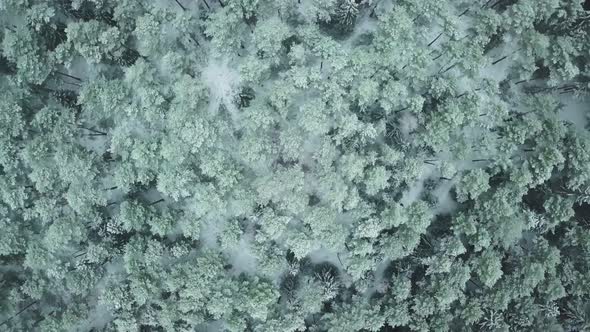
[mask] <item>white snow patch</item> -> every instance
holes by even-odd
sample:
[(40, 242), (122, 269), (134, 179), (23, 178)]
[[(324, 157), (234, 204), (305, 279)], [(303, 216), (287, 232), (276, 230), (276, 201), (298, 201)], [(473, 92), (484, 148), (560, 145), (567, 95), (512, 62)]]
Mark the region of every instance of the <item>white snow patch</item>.
[(146, 191), (142, 193), (142, 196), (148, 203), (152, 203), (158, 201), (163, 198), (164, 198), (162, 194), (158, 190), (154, 188), (151, 188)]
[(450, 191), (454, 185), (456, 181), (452, 180), (450, 181), (444, 181), (435, 189), (433, 193), (437, 200), (437, 205), (433, 212), (436, 214), (448, 214), (452, 212), (456, 208), (457, 204), (452, 198), (450, 194)]
[(418, 121), (416, 117), (408, 112), (404, 112), (399, 120), (400, 125), (399, 126), (400, 131), (404, 138), (408, 138), (411, 132), (413, 132), (417, 127), (418, 129)]
[[(178, 13), (192, 13), (193, 16), (198, 17), (200, 11), (199, 4), (200, 2), (203, 7), (204, 5), (202, 0), (156, 0), (151, 3), (154, 7), (162, 10), (166, 10)], [(215, 6), (215, 2), (209, 2), (210, 6)], [(180, 5), (186, 9), (186, 11), (183, 10)]]
[(309, 257), (312, 263), (317, 264), (327, 262), (342, 270), (343, 266), (340, 262), (340, 258), (339, 260), (338, 255), (339, 254), (322, 247), (319, 249), (317, 249), (309, 253)]
[[(414, 181), (413, 185), (410, 185), (408, 191), (404, 192), (402, 198), (400, 202), (405, 206), (411, 205), (413, 203), (418, 200), (424, 188), (424, 182), (432, 175), (435, 170), (436, 166), (425, 165), (422, 172), (420, 177)], [(428, 168), (425, 167), (428, 166)]]
[(590, 98), (579, 98), (563, 97), (559, 99), (563, 105), (563, 108), (559, 111), (559, 116), (561, 120), (572, 123), (577, 130), (583, 131), (587, 130), (586, 128), (590, 114)]
[[(156, 0), (151, 4), (155, 7), (159, 9), (167, 9), (182, 10), (178, 4), (173, 0), (167, 1), (169, 0)], [(182, 3), (187, 0), (178, 0), (178, 1), (181, 5)]]
[(219, 246), (217, 239), (218, 234), (221, 232), (222, 226), (220, 225), (221, 221), (210, 221), (203, 224), (200, 233), (200, 240), (206, 248), (218, 248)]
[(391, 259), (387, 258), (383, 260), (377, 265), (377, 267), (374, 273), (376, 281), (378, 282), (383, 281), (385, 276), (384, 275), (386, 270), (389, 266), (391, 262)]
[(214, 321), (203, 323), (201, 326), (197, 327), (195, 331), (200, 332), (215, 332), (224, 331), (226, 323), (222, 320), (216, 320), (218, 321)]
[[(458, 35), (462, 37), (467, 35), (470, 32), (468, 30), (472, 28), (474, 25), (474, 20), (472, 17), (468, 16), (462, 16), (457, 22), (457, 27), (456, 25)], [(460, 13), (456, 14), (460, 16)]]
[(344, 44), (350, 46), (357, 38), (363, 34), (373, 32), (377, 30), (377, 19), (373, 17), (370, 17), (370, 13), (366, 13), (362, 16), (357, 18), (357, 21), (355, 25), (354, 30), (351, 36), (347, 40)]
[(316, 152), (320, 150), (321, 146), (321, 136), (317, 135), (312, 136), (308, 136), (303, 143), (302, 150), (303, 150), (301, 154), (302, 156), (301, 160), (302, 164), (307, 165), (313, 165), (313, 157)]
[[(80, 145), (81, 145), (88, 150), (93, 151), (100, 155), (107, 151), (110, 145), (110, 138), (107, 136), (87, 136), (93, 133), (84, 129), (79, 130), (86, 135), (80, 137), (78, 141)], [(97, 129), (100, 130), (102, 129)]]
[(229, 111), (231, 116), (235, 119), (237, 116), (238, 111), (235, 102), (235, 97), (237, 94), (237, 89), (240, 83), (241, 78), (237, 66), (233, 67), (229, 65), (229, 59), (220, 59), (222, 60), (211, 59), (207, 67), (203, 70), (202, 77), (204, 82), (209, 89), (210, 95), (209, 114), (216, 114), (218, 111), (220, 106), (223, 105)]
[[(121, 189), (118, 188), (114, 189), (110, 189), (115, 187), (114, 176), (108, 175), (104, 176), (100, 179), (102, 188), (104, 191), (106, 199), (107, 197), (107, 202), (122, 202), (124, 199), (124, 195)], [(108, 212), (111, 217), (113, 210), (109, 209)]]
[(430, 44), (429, 49), (438, 51), (442, 51), (443, 46), (448, 39), (448, 38), (444, 33), (444, 28), (439, 25), (434, 25), (430, 27), (427, 27), (424, 33), (424, 38), (426, 45)]
[(254, 275), (256, 274), (257, 257), (253, 255), (251, 250), (249, 241), (246, 238), (242, 237), (239, 242), (238, 246), (232, 250), (231, 249), (229, 262), (232, 264), (232, 272), (236, 275), (243, 273)]
[[(454, 159), (452, 154), (448, 151), (444, 151), (437, 154), (436, 157), (440, 162), (444, 161), (453, 164), (458, 172), (480, 168), (485, 167), (487, 164), (483, 162), (477, 162), (472, 160), (479, 159), (483, 159), (480, 153), (473, 153), (463, 159)], [(475, 142), (478, 138), (477, 133), (483, 129), (477, 128), (469, 132), (464, 133), (472, 137)]]
[[(491, 64), (484, 69), (480, 73), (481, 77), (493, 80), (497, 82), (501, 82), (507, 77), (511, 63), (510, 55), (509, 57), (500, 62), (499, 62), (494, 65)], [(495, 60), (499, 60), (502, 56)]]
[(423, 190), (424, 184), (424, 180), (426, 179), (419, 179), (413, 184), (409, 187), (408, 191), (405, 192), (401, 200), (401, 203), (405, 206), (411, 205), (413, 202), (417, 201), (419, 197)]
[[(442, 180), (434, 190), (432, 193), (437, 200), (437, 204), (433, 211), (437, 215), (443, 214), (448, 214), (454, 211), (457, 207), (457, 203), (451, 196), (450, 192), (460, 179), (459, 173), (479, 168), (485, 168), (489, 162), (482, 162), (474, 161), (472, 160), (482, 158), (478, 155), (469, 156), (465, 159), (453, 159), (451, 154), (448, 150), (437, 154), (436, 156), (439, 162), (448, 162), (455, 166), (457, 173), (451, 180)], [(429, 177), (441, 177), (442, 175), (440, 169), (432, 169), (428, 176)]]
[(377, 28), (377, 19), (373, 17), (369, 17), (371, 16), (366, 14), (361, 18), (361, 20), (356, 23), (355, 30), (355, 34), (360, 34), (368, 32), (372, 32), (376, 30)]
[(467, 76), (468, 75), (459, 75), (456, 79), (456, 83), (457, 89), (459, 94), (465, 92), (469, 92), (479, 87), (481, 82), (476, 81), (472, 78)]
[(105, 328), (115, 317), (113, 314), (106, 306), (98, 305), (89, 314), (86, 320), (73, 331), (84, 331), (101, 330)]
[(469, 160), (463, 160), (455, 161), (455, 166), (458, 172), (459, 171), (467, 171), (472, 170), (478, 168), (483, 168), (487, 166), (489, 162), (475, 162), (471, 159)]
[(350, 227), (353, 223), (356, 219), (357, 221), (355, 214), (350, 212), (343, 212), (338, 214), (336, 219), (337, 223), (347, 226), (345, 227)]
[(389, 280), (385, 279), (385, 272), (391, 263), (390, 259), (386, 258), (379, 263), (376, 268), (373, 272), (374, 279), (372, 285), (367, 290), (364, 295), (368, 297), (372, 296), (375, 292), (381, 292), (381, 286), (385, 284), (389, 284)]
[[(99, 68), (94, 68), (88, 64), (86, 60), (80, 56), (75, 58), (74, 58), (69, 67), (67, 68), (68, 70), (67, 74), (80, 78), (83, 81), (89, 81), (93, 77), (94, 77), (93, 73)], [(81, 83), (74, 80), (69, 79), (70, 82), (77, 83)]]
[[(514, 57), (518, 57), (517, 50), (519, 50), (518, 39), (510, 35), (506, 35), (504, 38), (504, 42), (501, 47), (493, 50), (487, 55), (487, 59), (491, 62), (481, 70), (480, 73), (481, 78), (486, 78), (500, 82), (507, 78), (510, 68), (514, 61)], [(500, 61), (495, 64), (492, 64), (497, 61)]]

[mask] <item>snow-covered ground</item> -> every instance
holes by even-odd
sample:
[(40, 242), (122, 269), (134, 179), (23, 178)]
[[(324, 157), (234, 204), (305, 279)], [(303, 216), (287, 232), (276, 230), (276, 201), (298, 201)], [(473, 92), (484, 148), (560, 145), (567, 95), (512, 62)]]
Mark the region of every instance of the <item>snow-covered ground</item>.
[(560, 110), (559, 115), (561, 119), (567, 122), (572, 123), (577, 130), (584, 131), (588, 130), (588, 122), (590, 114), (590, 97), (575, 98), (570, 95), (561, 95), (559, 99), (563, 106)]
[(203, 81), (209, 89), (210, 104), (208, 109), (210, 114), (217, 114), (221, 105), (225, 106), (234, 120), (237, 120), (238, 109), (235, 103), (238, 92), (238, 88), (240, 83), (240, 75), (236, 65), (232, 64), (228, 58), (220, 59), (210, 58), (209, 62), (203, 71), (202, 76)]

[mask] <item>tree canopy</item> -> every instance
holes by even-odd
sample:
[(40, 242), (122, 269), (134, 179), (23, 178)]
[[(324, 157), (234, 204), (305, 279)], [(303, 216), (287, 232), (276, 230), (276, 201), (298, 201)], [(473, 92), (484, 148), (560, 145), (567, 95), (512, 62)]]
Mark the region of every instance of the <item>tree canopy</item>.
[(0, 307), (0, 331), (319, 331), (590, 331), (590, 4), (581, 0), (175, 0), (0, 0)]

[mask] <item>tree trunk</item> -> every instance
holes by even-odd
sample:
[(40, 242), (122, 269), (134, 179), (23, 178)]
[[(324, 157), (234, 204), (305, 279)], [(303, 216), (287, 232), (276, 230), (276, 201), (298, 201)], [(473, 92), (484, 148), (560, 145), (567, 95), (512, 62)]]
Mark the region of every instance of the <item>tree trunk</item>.
[(79, 78), (65, 73), (59, 71), (55, 71), (57, 74), (67, 77), (71, 78), (78, 81), (83, 82), (82, 79)]
[(175, 1), (178, 5), (179, 6), (180, 6), (183, 11), (186, 11), (186, 8), (178, 1), (180, 0), (175, 0)]
[(429, 47), (437, 41), (443, 34), (442, 31), (440, 34), (427, 45)]
[(9, 322), (11, 320), (15, 317), (17, 316), (35, 304), (39, 302), (37, 301), (35, 301), (26, 306), (14, 315), (7, 319), (1, 323), (0, 322), (0, 326), (2, 326)]

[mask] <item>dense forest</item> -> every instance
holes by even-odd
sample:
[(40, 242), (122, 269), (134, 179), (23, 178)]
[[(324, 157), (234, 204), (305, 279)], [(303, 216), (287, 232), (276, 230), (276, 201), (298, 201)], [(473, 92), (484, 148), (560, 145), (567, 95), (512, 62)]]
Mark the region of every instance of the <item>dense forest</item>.
[(0, 0), (0, 331), (316, 332), (505, 331), (590, 331), (590, 0), (567, 0)]

